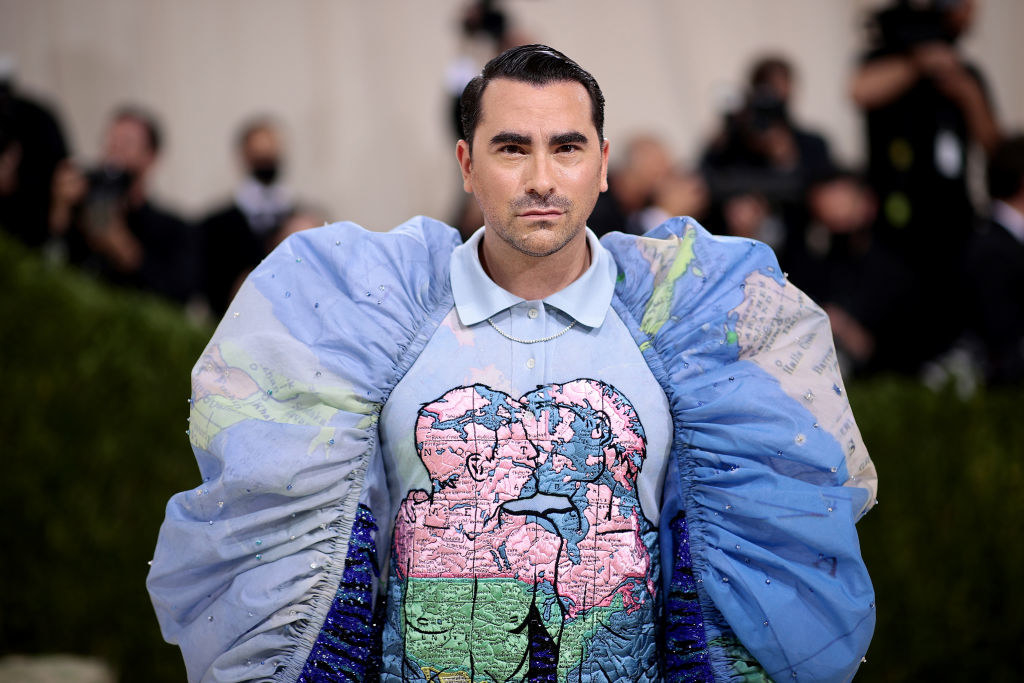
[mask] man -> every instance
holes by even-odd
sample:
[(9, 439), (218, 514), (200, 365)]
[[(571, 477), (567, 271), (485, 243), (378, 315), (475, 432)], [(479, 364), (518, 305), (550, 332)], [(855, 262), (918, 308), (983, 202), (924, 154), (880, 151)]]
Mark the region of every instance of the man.
[(295, 208), (290, 194), (281, 183), (280, 174), (283, 162), (283, 147), (280, 131), (269, 118), (260, 117), (244, 125), (238, 137), (238, 151), (246, 176), (238, 188), (231, 203), (216, 210), (201, 223), (199, 231), (203, 243), (204, 277), (204, 291), (211, 310), (222, 316), (244, 277), (269, 253), (285, 220)]
[(617, 169), (613, 164), (609, 176), (609, 189), (601, 194), (586, 225), (599, 236), (614, 230), (642, 235), (646, 228), (641, 219), (643, 212), (651, 206), (659, 187), (673, 175), (673, 164), (669, 153), (664, 143), (651, 135), (639, 135), (627, 141), (621, 166)]
[(67, 161), (57, 168), (54, 180), (54, 193), (50, 214), (50, 234), (66, 237), (72, 261), (116, 284), (135, 287), (185, 304), (196, 289), (197, 257), (193, 230), (178, 217), (155, 203), (149, 196), (149, 184), (161, 151), (162, 137), (154, 116), (137, 107), (124, 107), (115, 112), (106, 132), (102, 162), (98, 167), (87, 174)]
[(993, 199), (989, 218), (973, 236), (968, 253), (968, 281), (972, 296), (972, 327), (981, 345), (982, 365), (987, 381), (992, 384), (1018, 384), (1024, 381), (1024, 288), (1024, 134), (1011, 135), (995, 149), (988, 164), (987, 175), (989, 195)]
[(14, 60), (8, 55), (0, 54), (0, 229), (16, 236), (26, 244), (35, 247), (44, 245), (50, 237), (47, 227), (54, 171), (58, 164), (68, 157), (68, 148), (59, 118), (49, 105), (23, 93), (16, 83), (14, 76)]
[(343, 223), (286, 240), (249, 278), (195, 369), (191, 436), (205, 483), (171, 500), (148, 582), (166, 639), (181, 644), (193, 680), (576, 681), (722, 680), (741, 673), (820, 680), (845, 680), (856, 670), (873, 628), (873, 593), (857, 547), (854, 521), (874, 503), (875, 477), (844, 395), (824, 314), (784, 281), (768, 249), (753, 242), (714, 238), (692, 222), (675, 218), (646, 239), (612, 232), (601, 244), (584, 223), (606, 183), (608, 144), (603, 135), (603, 95), (592, 76), (562, 54), (542, 45), (511, 49), (491, 61), (463, 93), (463, 132), (456, 151), (465, 185), (479, 203), (486, 224), (463, 246), (454, 230), (422, 217), (384, 235)]
[(807, 202), (810, 217), (804, 258), (795, 260), (789, 272), (789, 278), (821, 305), (828, 314), (843, 374), (848, 377), (853, 373), (861, 375), (887, 371), (909, 371), (905, 340), (914, 333), (906, 325), (906, 311), (911, 305), (912, 281), (903, 264), (875, 239), (874, 230), (877, 213), (876, 198), (861, 174), (838, 168), (821, 175), (809, 188)]
[(720, 225), (722, 234), (754, 238), (771, 245), (787, 270), (804, 255), (804, 235), (807, 219), (805, 196), (811, 181), (831, 167), (831, 155), (826, 138), (804, 126), (794, 118), (792, 105), (797, 79), (793, 65), (786, 56), (769, 54), (757, 59), (751, 66), (742, 103), (724, 116), (721, 127), (704, 150), (700, 165), (711, 195), (710, 224)]
[(990, 94), (981, 71), (964, 57), (957, 43), (974, 22), (976, 0), (896, 0), (873, 16), (875, 43), (852, 75), (850, 91), (854, 103), (863, 111), (868, 145), (868, 179), (879, 201), (878, 239), (904, 261), (917, 283), (914, 321), (918, 366), (945, 352), (962, 331), (962, 319), (947, 314), (950, 309), (968, 304), (961, 300), (957, 276), (963, 274), (963, 256), (976, 218), (968, 181), (968, 163), (972, 147), (987, 155), (997, 146), (1001, 135)]

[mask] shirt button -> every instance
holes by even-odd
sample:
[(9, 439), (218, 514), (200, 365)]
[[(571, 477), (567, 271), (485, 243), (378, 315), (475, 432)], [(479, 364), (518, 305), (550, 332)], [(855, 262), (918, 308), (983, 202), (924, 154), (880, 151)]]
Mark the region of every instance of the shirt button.
[(528, 317), (532, 319), (536, 319), (537, 318), (539, 314), (537, 309), (535, 308), (530, 308), (528, 311)]
[(534, 358), (531, 358), (526, 361), (526, 365), (528, 369), (532, 369), (534, 368), (536, 363)]

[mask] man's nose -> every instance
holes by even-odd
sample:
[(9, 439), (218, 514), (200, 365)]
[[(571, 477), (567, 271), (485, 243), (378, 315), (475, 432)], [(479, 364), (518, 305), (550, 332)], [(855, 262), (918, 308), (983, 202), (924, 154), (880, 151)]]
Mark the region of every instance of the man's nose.
[(552, 168), (553, 160), (549, 154), (534, 154), (529, 167), (526, 190), (527, 194), (534, 194), (544, 198), (553, 194), (555, 190), (555, 175)]

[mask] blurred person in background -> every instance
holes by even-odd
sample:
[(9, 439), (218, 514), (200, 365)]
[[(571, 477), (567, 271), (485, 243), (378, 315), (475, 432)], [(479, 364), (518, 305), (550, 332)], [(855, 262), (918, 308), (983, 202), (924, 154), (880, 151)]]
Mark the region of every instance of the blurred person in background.
[(705, 220), (709, 206), (709, 192), (704, 178), (696, 172), (677, 165), (655, 183), (649, 205), (633, 215), (627, 223), (629, 227), (636, 229), (638, 234), (645, 234), (675, 216), (688, 216), (700, 221)]
[(988, 164), (987, 174), (988, 188), (992, 200), (989, 215), (972, 238), (968, 254), (968, 273), (972, 296), (969, 309), (974, 313), (973, 328), (980, 344), (983, 375), (990, 384), (1021, 383), (1024, 379), (1024, 134), (1016, 134), (1008, 138), (995, 149)]
[[(516, 25), (499, 0), (470, 0), (463, 8), (459, 16), (459, 45), (458, 54), (447, 66), (445, 72), (446, 91), (451, 104), (451, 118), (453, 141), (461, 138), (461, 96), (466, 85), (478, 74), (485, 63), (506, 49), (531, 42)], [(464, 194), (460, 193), (456, 205), (453, 223), (465, 240), (483, 224), (483, 217), (477, 204)]]
[(820, 175), (809, 188), (807, 204), (810, 216), (802, 258), (796, 259), (791, 265), (789, 274), (792, 281), (823, 306), (828, 314), (844, 373), (861, 375), (884, 370), (906, 370), (907, 337), (913, 332), (906, 316), (911, 304), (911, 278), (901, 262), (874, 238), (874, 226), (877, 214), (877, 200), (863, 177), (851, 171), (836, 168)]
[(756, 238), (767, 243), (775, 249), (784, 268), (790, 260), (790, 251), (800, 252), (803, 242), (803, 231), (807, 218), (803, 200), (810, 181), (832, 165), (830, 147), (824, 137), (798, 124), (792, 116), (792, 102), (796, 79), (793, 64), (783, 55), (766, 55), (756, 60), (751, 67), (742, 106), (726, 113), (721, 127), (704, 152), (700, 167), (710, 189), (713, 217), (708, 220), (713, 227), (726, 234)]
[(50, 233), (65, 236), (71, 261), (113, 283), (152, 292), (180, 303), (186, 303), (196, 291), (199, 261), (193, 228), (172, 212), (156, 203), (150, 196), (150, 184), (162, 147), (162, 134), (154, 115), (137, 106), (124, 106), (115, 111), (106, 130), (102, 159), (96, 167), (85, 171), (69, 161), (60, 164), (55, 174), (50, 214)]
[(975, 15), (975, 0), (901, 0), (871, 15), (871, 46), (852, 76), (850, 91), (854, 102), (864, 113), (868, 147), (868, 178), (880, 202), (878, 237), (908, 265), (918, 288), (916, 299), (919, 362), (942, 355), (962, 330), (962, 321), (947, 312), (964, 303), (957, 276), (964, 271), (962, 256), (976, 218), (969, 191), (968, 163), (971, 147), (989, 153), (1001, 138), (988, 89), (980, 71), (962, 56), (957, 42), (969, 28)]
[(203, 289), (208, 305), (217, 316), (222, 315), (245, 275), (261, 261), (280, 240), (277, 233), (295, 209), (293, 197), (282, 181), (285, 158), (283, 138), (279, 126), (269, 117), (262, 116), (245, 123), (238, 134), (236, 146), (244, 177), (230, 202), (215, 210), (200, 223), (198, 231), (202, 246), (203, 266)]
[(50, 239), (49, 214), (54, 173), (59, 163), (69, 155), (62, 128), (54, 112), (46, 105), (19, 92), (14, 83), (14, 61), (10, 56), (0, 55), (0, 228), (31, 246), (41, 246)]
[(647, 134), (640, 134), (632, 137), (626, 143), (622, 161), (608, 171), (608, 189), (600, 194), (594, 209), (586, 224), (599, 236), (611, 231), (620, 231), (632, 234), (643, 234), (645, 229), (640, 219), (640, 213), (651, 206), (658, 186), (669, 178), (673, 170), (673, 161), (666, 145), (657, 137)]
[(319, 208), (308, 204), (297, 204), (287, 216), (283, 219), (279, 228), (271, 235), (267, 244), (270, 251), (277, 247), (280, 243), (290, 236), (299, 232), (323, 226), (329, 222), (326, 212)]

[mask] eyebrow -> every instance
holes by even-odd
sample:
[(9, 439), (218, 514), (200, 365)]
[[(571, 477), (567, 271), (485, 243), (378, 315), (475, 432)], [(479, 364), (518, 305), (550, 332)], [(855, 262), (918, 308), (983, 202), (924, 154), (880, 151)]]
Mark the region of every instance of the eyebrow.
[(573, 131), (555, 135), (550, 138), (550, 146), (558, 146), (575, 143), (580, 144), (585, 144), (588, 142), (588, 138), (583, 134), (577, 131)]
[[(494, 145), (515, 144), (527, 146), (531, 145), (533, 141), (530, 136), (508, 131), (502, 131), (493, 136), (490, 140), (490, 144)], [(555, 134), (549, 138), (549, 146), (557, 146), (574, 143), (581, 144), (585, 144), (590, 141), (583, 133), (576, 131)]]
[(502, 131), (493, 136), (490, 140), (491, 145), (517, 144), (529, 146), (532, 142), (532, 137), (518, 133), (506, 131)]

